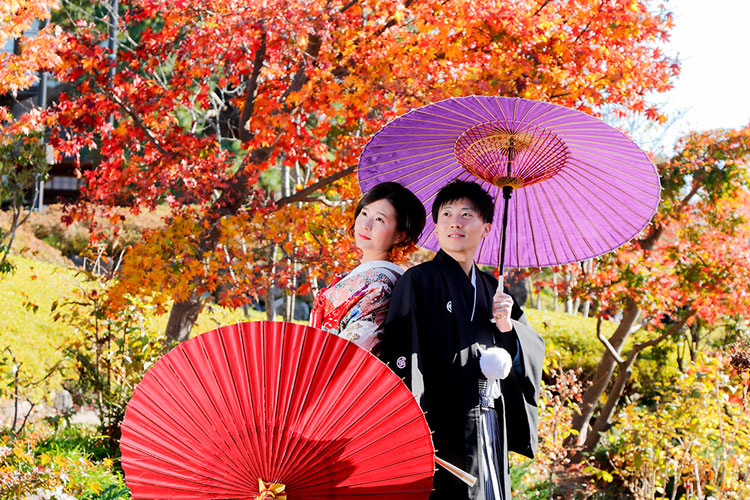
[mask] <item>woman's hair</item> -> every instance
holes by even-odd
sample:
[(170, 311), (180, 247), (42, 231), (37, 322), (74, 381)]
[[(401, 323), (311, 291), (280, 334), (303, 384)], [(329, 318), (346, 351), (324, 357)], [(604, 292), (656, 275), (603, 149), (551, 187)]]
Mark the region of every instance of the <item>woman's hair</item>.
[[(379, 200), (388, 200), (394, 208), (397, 220), (397, 231), (405, 231), (405, 238), (393, 246), (400, 247), (415, 246), (425, 224), (426, 214), (425, 208), (416, 196), (406, 188), (395, 182), (384, 182), (374, 186), (362, 196), (357, 205), (354, 216), (355, 221), (364, 207)], [(354, 236), (354, 220), (349, 229), (349, 235)]]

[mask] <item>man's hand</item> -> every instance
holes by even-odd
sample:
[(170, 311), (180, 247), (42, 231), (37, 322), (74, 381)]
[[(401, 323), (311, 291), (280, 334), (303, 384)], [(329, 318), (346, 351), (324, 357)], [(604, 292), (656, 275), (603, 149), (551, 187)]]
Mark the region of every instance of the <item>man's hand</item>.
[(513, 298), (509, 295), (503, 292), (503, 286), (501, 281), (493, 298), (492, 315), (500, 332), (510, 332), (513, 328), (511, 321), (511, 313), (513, 305)]

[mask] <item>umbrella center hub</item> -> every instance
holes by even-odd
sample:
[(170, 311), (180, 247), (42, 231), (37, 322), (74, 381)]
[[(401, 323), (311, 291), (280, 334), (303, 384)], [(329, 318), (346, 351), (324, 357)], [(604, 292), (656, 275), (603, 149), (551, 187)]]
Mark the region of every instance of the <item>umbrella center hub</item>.
[(455, 142), (454, 153), (460, 165), (469, 172), (498, 187), (510, 186), (516, 189), (553, 177), (563, 169), (568, 159), (568, 148), (558, 136), (546, 128), (534, 124), (519, 122), (495, 121), (478, 124), (464, 131)]

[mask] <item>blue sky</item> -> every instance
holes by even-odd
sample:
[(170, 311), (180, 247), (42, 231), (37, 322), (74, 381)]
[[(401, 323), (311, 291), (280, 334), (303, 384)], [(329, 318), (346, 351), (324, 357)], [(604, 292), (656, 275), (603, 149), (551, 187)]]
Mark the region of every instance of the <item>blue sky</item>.
[(655, 97), (657, 101), (666, 103), (666, 109), (672, 112), (685, 111), (684, 115), (673, 127), (668, 136), (667, 142), (674, 141), (679, 134), (691, 130), (702, 130), (714, 128), (737, 128), (747, 126), (750, 122), (750, 25), (750, 0), (667, 0), (664, 5), (674, 13), (675, 25), (670, 42), (666, 49), (670, 55), (678, 54), (682, 64), (682, 71), (671, 92)]

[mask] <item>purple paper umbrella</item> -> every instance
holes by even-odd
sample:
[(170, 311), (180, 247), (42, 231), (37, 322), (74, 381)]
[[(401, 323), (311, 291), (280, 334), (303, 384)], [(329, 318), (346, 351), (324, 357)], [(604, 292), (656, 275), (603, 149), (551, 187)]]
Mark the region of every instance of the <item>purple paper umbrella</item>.
[[(492, 233), (481, 243), (476, 259), (478, 263), (515, 267), (541, 267), (581, 261), (609, 252), (635, 237), (650, 221), (660, 201), (660, 182), (656, 169), (645, 153), (621, 132), (586, 114), (553, 104), (516, 98), (472, 96), (449, 99), (416, 109), (394, 120), (377, 132), (364, 148), (357, 169), (362, 192), (383, 181), (395, 181), (412, 190), (429, 210), (439, 188), (456, 179), (478, 181), (495, 200), (495, 222)], [(419, 244), (434, 251), (439, 248), (433, 221), (429, 217)]]

